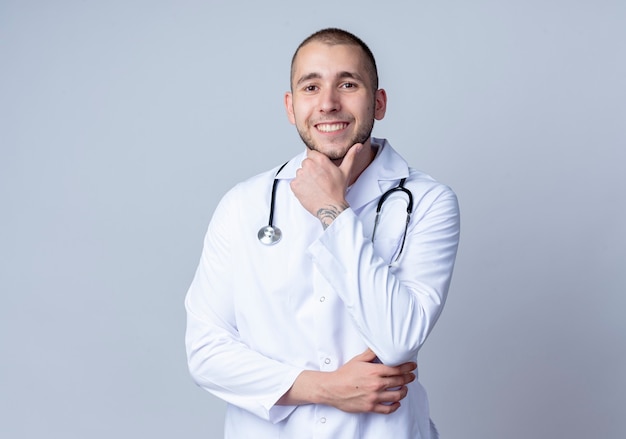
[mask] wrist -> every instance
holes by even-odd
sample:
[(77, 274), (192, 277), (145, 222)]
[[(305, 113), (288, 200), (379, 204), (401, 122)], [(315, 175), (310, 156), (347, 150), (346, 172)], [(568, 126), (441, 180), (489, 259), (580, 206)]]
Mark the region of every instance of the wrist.
[(277, 405), (294, 405), (317, 404), (323, 404), (325, 401), (322, 383), (329, 373), (309, 370), (305, 370), (300, 373), (289, 390), (277, 401)]
[(328, 204), (321, 208), (316, 211), (316, 216), (320, 221), (324, 229), (325, 229), (345, 210), (349, 207), (348, 203), (345, 200), (341, 202), (336, 204)]

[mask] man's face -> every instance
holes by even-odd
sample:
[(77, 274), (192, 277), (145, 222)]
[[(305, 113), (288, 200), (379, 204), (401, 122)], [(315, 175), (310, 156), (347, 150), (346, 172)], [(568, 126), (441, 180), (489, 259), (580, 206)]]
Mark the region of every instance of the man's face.
[(360, 47), (351, 45), (328, 45), (318, 42), (311, 42), (300, 49), (294, 63), (292, 82), (292, 91), (285, 94), (285, 104), (290, 122), (295, 125), (302, 139), (308, 148), (321, 152), (333, 160), (341, 160), (351, 146), (359, 142), (369, 147), (370, 137), (374, 122), (384, 117), (386, 106), (386, 96), (384, 90), (374, 92), (366, 66), (366, 59)]

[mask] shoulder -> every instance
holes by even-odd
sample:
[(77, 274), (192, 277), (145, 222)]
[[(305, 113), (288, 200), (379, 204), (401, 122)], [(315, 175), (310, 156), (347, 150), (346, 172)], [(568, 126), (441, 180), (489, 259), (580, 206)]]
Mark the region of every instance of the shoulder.
[(455, 224), (457, 229), (460, 219), (460, 210), (458, 200), (456, 194), (449, 186), (438, 181), (428, 174), (410, 167), (410, 174), (405, 186), (411, 191), (413, 199), (413, 217), (417, 219), (438, 218), (438, 221), (443, 221)]
[[(257, 214), (268, 215), (273, 189), (274, 182), (289, 178), (290, 173), (295, 173), (296, 164), (299, 164), (298, 155), (285, 163), (281, 163), (268, 170), (262, 172), (237, 183), (228, 190), (221, 198), (214, 212), (214, 216), (237, 218), (246, 221)], [(279, 191), (282, 185), (278, 184), (277, 191)], [(266, 217), (263, 221), (267, 221)]]
[(409, 169), (409, 176), (406, 184), (414, 188), (419, 192), (427, 193), (431, 192), (445, 196), (456, 197), (456, 196), (452, 188), (445, 184), (437, 180), (429, 174), (415, 168), (411, 167)]
[(378, 171), (380, 180), (396, 180), (402, 178), (406, 178), (405, 186), (413, 192), (415, 197), (421, 198), (425, 196), (451, 198), (456, 200), (456, 196), (454, 192), (450, 187), (443, 183), (438, 181), (429, 174), (409, 165), (405, 159), (394, 149), (386, 139), (373, 138), (372, 142), (380, 148), (380, 159), (381, 165)]
[(222, 195), (211, 217), (210, 226), (223, 235), (227, 235), (231, 231), (230, 235), (232, 240), (232, 231), (236, 230), (240, 232), (248, 227), (257, 228), (266, 223), (269, 213), (273, 182), (279, 166), (252, 176), (234, 185)]
[(227, 191), (223, 197), (223, 200), (230, 200), (234, 201), (243, 199), (248, 200), (263, 195), (261, 198), (265, 199), (270, 197), (272, 184), (281, 165), (278, 165), (273, 168), (250, 177), (236, 184)]

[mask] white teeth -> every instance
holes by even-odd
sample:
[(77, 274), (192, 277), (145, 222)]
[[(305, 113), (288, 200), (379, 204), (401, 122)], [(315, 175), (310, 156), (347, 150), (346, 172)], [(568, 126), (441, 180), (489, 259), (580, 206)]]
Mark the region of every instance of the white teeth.
[(317, 125), (317, 129), (320, 131), (328, 133), (329, 132), (339, 131), (339, 130), (343, 129), (348, 125), (345, 123), (337, 123), (333, 124), (321, 124)]

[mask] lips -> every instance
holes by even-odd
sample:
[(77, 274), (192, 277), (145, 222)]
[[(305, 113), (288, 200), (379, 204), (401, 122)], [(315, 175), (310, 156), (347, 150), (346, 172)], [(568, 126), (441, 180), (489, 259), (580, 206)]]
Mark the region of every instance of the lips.
[(348, 123), (344, 122), (337, 122), (333, 123), (322, 123), (318, 124), (315, 126), (318, 131), (325, 133), (330, 133), (340, 131), (344, 129), (348, 126)]

